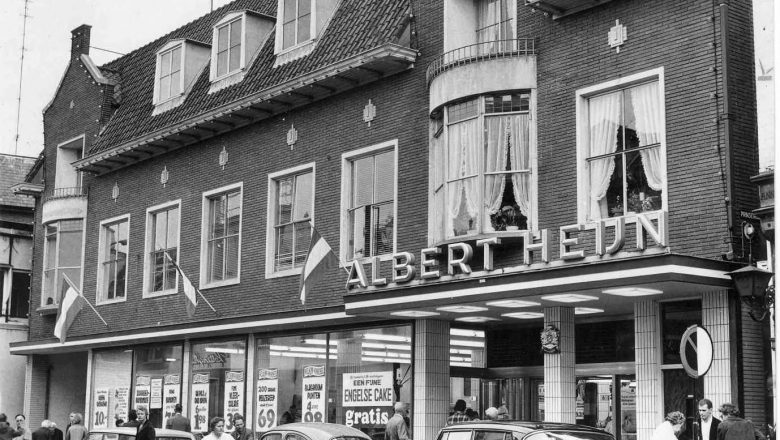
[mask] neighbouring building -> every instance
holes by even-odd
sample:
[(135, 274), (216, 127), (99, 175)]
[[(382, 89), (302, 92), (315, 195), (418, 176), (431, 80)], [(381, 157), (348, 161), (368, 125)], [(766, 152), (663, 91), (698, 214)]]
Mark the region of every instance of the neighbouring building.
[[(750, 1), (528, 0), (237, 0), (100, 67), (89, 58), (90, 25), (73, 30), (70, 62), (44, 117), (44, 187), (37, 200), (29, 341), (11, 345), (11, 353), (27, 356), (26, 407), (32, 425), (45, 417), (62, 424), (70, 411), (84, 412), (89, 428), (111, 426), (137, 404), (149, 405), (154, 426), (162, 426), (180, 401), (195, 431), (204, 431), (210, 417), (246, 414), (248, 425), (260, 432), (289, 421), (329, 421), (357, 427), (380, 439), (395, 401), (409, 402), (413, 439), (432, 440), (458, 398), (481, 415), (488, 406), (505, 406), (511, 418), (581, 423), (609, 430), (622, 440), (648, 440), (666, 411), (681, 410), (694, 417), (698, 398), (735, 403), (760, 427), (770, 422), (768, 322), (752, 320), (728, 274), (762, 253), (762, 247), (743, 239), (740, 214), (760, 207), (751, 179), (758, 167)], [(315, 227), (340, 261), (300, 298), (301, 274)], [(62, 342), (53, 336), (59, 302), (70, 284), (88, 299)], [(712, 342), (707, 365), (693, 365), (694, 354), (681, 341), (693, 325), (706, 330)], [(184, 291), (190, 282), (200, 291), (192, 317)]]

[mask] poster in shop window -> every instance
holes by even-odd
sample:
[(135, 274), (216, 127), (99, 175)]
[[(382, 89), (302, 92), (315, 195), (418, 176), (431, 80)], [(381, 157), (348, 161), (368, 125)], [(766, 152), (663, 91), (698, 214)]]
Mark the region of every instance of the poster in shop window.
[(277, 426), (278, 410), (277, 406), (278, 398), (278, 369), (259, 369), (257, 374), (257, 400), (256, 433), (264, 432)]
[(232, 421), (233, 414), (243, 414), (244, 390), (244, 371), (225, 371), (225, 377), (224, 404), (225, 432), (232, 432), (234, 428)]
[(163, 377), (151, 379), (151, 384), (150, 409), (160, 409), (164, 406), (162, 405), (163, 397), (162, 399)]
[(342, 398), (346, 425), (359, 429), (366, 428), (383, 428), (393, 413), (393, 371), (377, 371), (379, 372), (343, 373)]
[(96, 388), (94, 396), (94, 411), (93, 428), (108, 428), (109, 395), (109, 388)]
[(163, 403), (164, 407), (163, 416), (163, 421), (162, 425), (164, 428), (167, 424), (167, 420), (173, 416), (176, 404), (180, 402), (180, 376), (177, 374), (164, 375), (163, 392)]
[(192, 416), (191, 425), (193, 432), (204, 432), (208, 431), (208, 427), (209, 415), (208, 411), (209, 407), (209, 374), (195, 373), (192, 377), (192, 395), (190, 408)]
[(113, 401), (113, 413), (112, 420), (120, 419), (126, 422), (128, 420), (127, 416), (128, 412), (128, 401), (130, 386), (121, 386), (123, 387), (118, 387), (114, 390)]
[(136, 408), (140, 405), (144, 405), (148, 407), (150, 402), (150, 386), (151, 380), (150, 376), (137, 376), (136, 379), (135, 394), (135, 398), (133, 407)]
[(325, 365), (311, 365), (303, 367), (303, 387), (302, 397), (303, 422), (325, 422)]

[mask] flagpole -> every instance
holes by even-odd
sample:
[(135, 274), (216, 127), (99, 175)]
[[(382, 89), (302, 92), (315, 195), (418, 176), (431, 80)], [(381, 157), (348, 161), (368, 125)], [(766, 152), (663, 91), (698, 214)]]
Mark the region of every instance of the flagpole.
[[(219, 314), (208, 300), (201, 292), (198, 288), (193, 285), (193, 286), (198, 294), (216, 315), (220, 315)], [(179, 272), (183, 275), (183, 272), (181, 268), (177, 263), (178, 262), (174, 261), (167, 251), (164, 252), (165, 255), (171, 262)]]
[(63, 278), (72, 288), (78, 292), (78, 293), (90, 307), (107, 328), (110, 327), (100, 314), (95, 308), (81, 292), (80, 289), (77, 289), (74, 284), (66, 274), (62, 273)]

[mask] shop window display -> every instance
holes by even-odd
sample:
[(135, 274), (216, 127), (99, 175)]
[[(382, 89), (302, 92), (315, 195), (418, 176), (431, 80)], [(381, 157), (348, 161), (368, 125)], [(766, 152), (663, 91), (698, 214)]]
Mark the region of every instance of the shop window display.
[(132, 362), (133, 354), (132, 350), (112, 350), (110, 351), (96, 351), (93, 356), (92, 399), (90, 415), (91, 429), (100, 428), (107, 428), (115, 426), (117, 420), (126, 421), (129, 408), (129, 403), (132, 373)]
[(244, 414), (245, 391), (246, 341), (211, 341), (209, 342), (193, 344), (191, 355), (191, 369), (189, 401), (192, 432), (207, 432), (209, 420), (216, 416), (225, 418), (225, 432), (233, 432), (232, 416), (237, 413)]
[(134, 350), (133, 398), (131, 402), (132, 408), (142, 405), (147, 405), (149, 409), (148, 417), (154, 427), (159, 428), (164, 427), (167, 417), (173, 416), (173, 408), (180, 398), (181, 394), (181, 382), (183, 349), (180, 344), (138, 348)]

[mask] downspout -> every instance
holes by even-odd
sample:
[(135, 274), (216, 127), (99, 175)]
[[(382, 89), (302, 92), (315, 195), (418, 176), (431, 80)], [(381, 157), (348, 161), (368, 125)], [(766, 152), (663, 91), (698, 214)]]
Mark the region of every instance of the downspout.
[(729, 96), (730, 85), (729, 78), (729, 56), (730, 52), (729, 37), (729, 25), (728, 21), (729, 11), (729, 0), (720, 0), (719, 6), (720, 20), (721, 60), (723, 111), (719, 119), (723, 121), (724, 133), (725, 177), (726, 192), (725, 203), (727, 211), (727, 227), (729, 235), (729, 253), (733, 256), (733, 247), (732, 238), (734, 234), (733, 186), (732, 183), (732, 154), (731, 141), (732, 137), (731, 118), (732, 117)]

